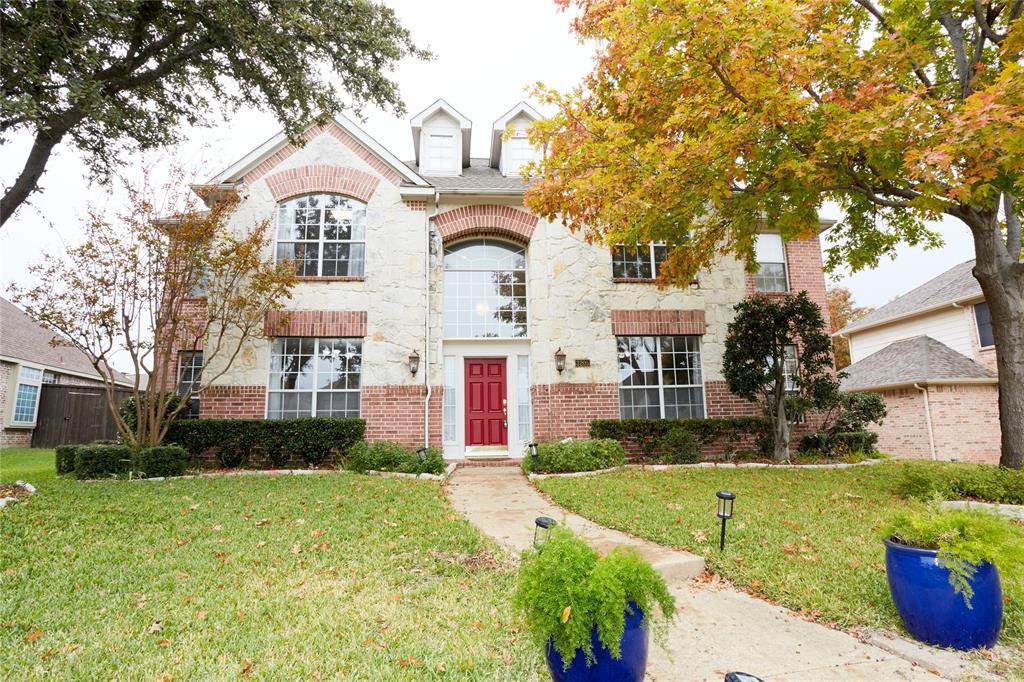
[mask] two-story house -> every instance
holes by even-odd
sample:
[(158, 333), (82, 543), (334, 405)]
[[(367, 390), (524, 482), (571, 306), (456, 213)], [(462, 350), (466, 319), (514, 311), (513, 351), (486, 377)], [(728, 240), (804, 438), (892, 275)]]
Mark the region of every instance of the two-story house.
[[(361, 416), (367, 422), (367, 439), (442, 446), (446, 458), (520, 456), (527, 442), (586, 436), (591, 419), (628, 417), (712, 417), (753, 413), (754, 407), (727, 392), (721, 366), (726, 327), (736, 303), (753, 291), (784, 292), (806, 290), (824, 309), (825, 291), (818, 238), (784, 244), (777, 234), (765, 233), (758, 243), (759, 272), (752, 276), (735, 258), (722, 258), (689, 287), (660, 290), (654, 283), (667, 249), (661, 243), (614, 249), (589, 243), (558, 223), (541, 220), (524, 208), (520, 167), (537, 157), (524, 132), (540, 115), (526, 103), (517, 104), (486, 128), (489, 158), (470, 158), (472, 123), (448, 103), (440, 99), (410, 120), (415, 159), (404, 163), (344, 116), (307, 131), (301, 149), (279, 134), (197, 189), (207, 198), (229, 189), (243, 198), (231, 220), (239, 231), (269, 217), (276, 222), (275, 244), (266, 257), (294, 260), (300, 277), (284, 324), (278, 314), (265, 320), (269, 340), (253, 341), (224, 376), (202, 391), (199, 412), (204, 417), (276, 418), (315, 415)], [(201, 348), (180, 353), (181, 391), (197, 386)]]
[(956, 266), (844, 328), (836, 334), (849, 339), (852, 363), (842, 386), (845, 391), (876, 391), (886, 398), (888, 415), (879, 429), (879, 449), (901, 457), (997, 463), (1000, 457), (1000, 437), (995, 349), (989, 310), (977, 281), (972, 274), (974, 260)]

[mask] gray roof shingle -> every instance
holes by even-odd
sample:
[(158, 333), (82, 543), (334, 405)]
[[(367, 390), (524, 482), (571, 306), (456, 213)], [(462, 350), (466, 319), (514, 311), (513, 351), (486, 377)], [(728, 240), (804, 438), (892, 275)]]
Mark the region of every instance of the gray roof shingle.
[(957, 302), (982, 295), (980, 286), (973, 276), (972, 271), (975, 261), (969, 260), (956, 266), (859, 319), (838, 332), (845, 333), (884, 322), (888, 320), (947, 303)]
[(58, 370), (62, 369), (98, 377), (88, 358), (80, 351), (69, 344), (54, 346), (50, 345), (51, 340), (60, 336), (42, 326), (19, 308), (4, 298), (0, 298), (0, 355), (43, 365)]
[(952, 382), (967, 380), (995, 379), (995, 375), (987, 368), (930, 337), (923, 335), (897, 341), (853, 364), (845, 369), (849, 376), (841, 382), (843, 390), (860, 390), (884, 386), (890, 386), (939, 381)]
[[(444, 191), (448, 190), (465, 191), (479, 190), (483, 192), (490, 191), (524, 191), (530, 185), (518, 176), (506, 177), (497, 169), (490, 167), (488, 158), (471, 158), (469, 167), (463, 168), (462, 176), (423, 176), (426, 181), (439, 190)], [(406, 161), (405, 164), (416, 173), (420, 173), (418, 166), (412, 161)]]

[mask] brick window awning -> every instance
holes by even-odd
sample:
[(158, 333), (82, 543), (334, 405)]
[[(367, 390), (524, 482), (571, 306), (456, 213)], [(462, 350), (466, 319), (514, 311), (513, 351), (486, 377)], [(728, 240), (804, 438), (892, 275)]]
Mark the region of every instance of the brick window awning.
[(612, 333), (617, 336), (652, 335), (703, 335), (706, 330), (704, 310), (612, 310)]
[(538, 220), (536, 216), (526, 212), (509, 206), (491, 205), (471, 205), (457, 208), (438, 214), (435, 218), (435, 224), (444, 244), (469, 236), (492, 236), (503, 237), (525, 245), (528, 244)]
[(370, 201), (379, 183), (379, 179), (375, 176), (353, 168), (325, 165), (311, 165), (286, 170), (267, 176), (266, 181), (274, 200), (278, 202), (297, 195), (321, 192), (348, 195), (365, 202)]
[(266, 314), (264, 322), (264, 333), (268, 336), (318, 337), (322, 338), (365, 337), (367, 328), (367, 311), (292, 311), (273, 311)]

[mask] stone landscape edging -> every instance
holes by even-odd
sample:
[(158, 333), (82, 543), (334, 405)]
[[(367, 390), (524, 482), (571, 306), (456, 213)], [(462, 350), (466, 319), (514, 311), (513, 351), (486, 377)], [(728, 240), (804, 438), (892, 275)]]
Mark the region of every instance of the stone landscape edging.
[[(313, 475), (339, 473), (354, 473), (349, 470), (343, 469), (261, 469), (257, 470), (244, 470), (182, 475), (183, 476), (121, 479), (110, 478), (90, 479), (80, 480), (79, 482), (91, 483), (113, 481), (135, 482), (179, 480), (236, 476), (259, 475), (273, 476), (278, 475)], [(423, 480), (445, 481), (455, 469), (457, 465), (453, 463), (446, 466), (445, 473), (438, 475), (426, 473), (416, 474), (370, 470), (365, 473), (373, 476), (390, 477), (417, 478)]]
[[(12, 485), (20, 487), (29, 495), (33, 495), (37, 490), (33, 485), (23, 480), (17, 480)], [(19, 502), (19, 498), (15, 496), (0, 497), (0, 509), (5, 508)]]
[(1018, 520), (1024, 520), (1024, 505), (1002, 504), (990, 503), (968, 500), (950, 500), (942, 502), (942, 506), (948, 508), (968, 510), (981, 510), (990, 512), (999, 515)]
[(632, 469), (659, 471), (689, 468), (756, 468), (787, 469), (842, 469), (861, 466), (868, 466), (888, 461), (885, 459), (870, 459), (855, 463), (811, 464), (772, 464), (761, 462), (738, 463), (724, 462), (703, 462), (691, 464), (632, 464), (590, 471), (559, 473), (528, 473), (529, 480), (540, 480), (551, 477), (562, 477), (566, 478), (590, 476)]

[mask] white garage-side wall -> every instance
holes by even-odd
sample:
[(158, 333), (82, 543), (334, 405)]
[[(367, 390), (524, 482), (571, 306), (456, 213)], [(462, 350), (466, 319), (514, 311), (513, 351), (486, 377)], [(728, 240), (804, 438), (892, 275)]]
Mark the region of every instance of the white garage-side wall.
[(859, 332), (853, 332), (849, 335), (852, 362), (857, 362), (899, 340), (922, 335), (927, 335), (969, 358), (974, 356), (972, 341), (974, 332), (970, 305), (959, 308), (951, 307), (920, 316)]

